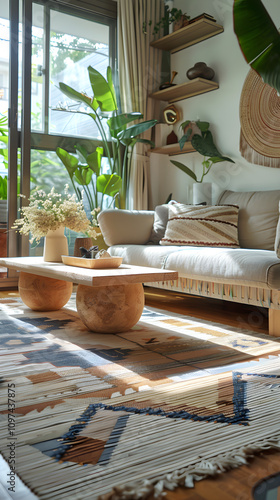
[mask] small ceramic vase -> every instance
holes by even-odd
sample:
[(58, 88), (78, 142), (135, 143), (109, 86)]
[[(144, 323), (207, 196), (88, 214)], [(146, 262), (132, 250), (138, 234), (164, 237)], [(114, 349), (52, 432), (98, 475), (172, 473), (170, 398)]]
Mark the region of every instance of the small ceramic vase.
[(191, 68), (187, 71), (186, 75), (188, 79), (192, 80), (199, 77), (211, 80), (213, 79), (215, 74), (214, 70), (206, 65), (206, 63), (202, 62), (198, 62)]
[(44, 240), (44, 247), (43, 260), (47, 262), (61, 262), (62, 260), (61, 255), (68, 255), (68, 244), (66, 236), (64, 234), (64, 227), (60, 226), (59, 228), (53, 231), (51, 230), (48, 232)]

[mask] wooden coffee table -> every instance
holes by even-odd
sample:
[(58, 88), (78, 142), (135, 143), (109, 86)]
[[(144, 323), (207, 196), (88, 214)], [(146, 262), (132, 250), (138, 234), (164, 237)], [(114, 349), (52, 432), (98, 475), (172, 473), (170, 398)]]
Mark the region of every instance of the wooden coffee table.
[(16, 258), (0, 258), (0, 266), (6, 267), (20, 271), (18, 288), (22, 301), (29, 307), (34, 310), (40, 311), (57, 310), (63, 307), (68, 301), (72, 293), (73, 283), (78, 284), (76, 300), (78, 314), (85, 325), (94, 332), (111, 333), (124, 332), (136, 324), (140, 318), (144, 307), (144, 296), (143, 283), (161, 282), (179, 279), (177, 271), (161, 270), (156, 268), (135, 266), (123, 264), (118, 269), (88, 269), (66, 265), (62, 263), (45, 262), (42, 257), (18, 257)]

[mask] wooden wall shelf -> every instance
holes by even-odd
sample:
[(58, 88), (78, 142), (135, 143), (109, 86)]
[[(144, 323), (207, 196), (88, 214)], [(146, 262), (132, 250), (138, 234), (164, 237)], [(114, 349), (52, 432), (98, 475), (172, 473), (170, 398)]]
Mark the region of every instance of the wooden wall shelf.
[(164, 101), (171, 103), (197, 95), (205, 93), (219, 88), (218, 83), (213, 81), (200, 78), (196, 78), (196, 79), (188, 81), (182, 84), (176, 85), (163, 90), (158, 91), (150, 95), (151, 98)]
[(149, 150), (149, 154), (154, 153), (159, 154), (163, 154), (171, 156), (176, 155), (195, 152), (196, 151), (193, 147), (191, 143), (192, 142), (186, 142), (183, 148), (183, 150), (181, 150), (179, 144), (177, 143), (160, 147), (159, 147)]
[(224, 31), (223, 27), (214, 21), (206, 19), (201, 19), (184, 27), (172, 33), (150, 43), (151, 46), (162, 50), (169, 51), (173, 53), (177, 52), (185, 48), (200, 42), (204, 40), (214, 36)]

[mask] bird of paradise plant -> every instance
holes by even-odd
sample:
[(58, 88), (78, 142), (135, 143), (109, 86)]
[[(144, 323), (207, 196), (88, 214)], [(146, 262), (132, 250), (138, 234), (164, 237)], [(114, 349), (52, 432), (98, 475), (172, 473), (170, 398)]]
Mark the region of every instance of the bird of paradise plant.
[[(92, 97), (76, 90), (61, 81), (59, 85), (60, 90), (69, 98), (84, 104), (88, 107), (89, 111), (59, 109), (66, 112), (86, 114), (92, 118), (96, 124), (100, 134), (104, 153), (108, 160), (110, 172), (110, 174), (105, 174), (100, 178), (100, 171), (88, 163), (86, 170), (83, 170), (79, 164), (70, 164), (66, 155), (61, 149), (57, 151), (59, 156), (65, 165), (72, 180), (80, 182), (84, 182), (86, 177), (91, 175), (90, 171), (97, 173), (96, 186), (97, 191), (103, 194), (108, 194), (114, 197), (119, 208), (125, 208), (127, 192), (130, 180), (132, 154), (134, 146), (138, 142), (154, 145), (152, 141), (141, 138), (140, 135), (155, 125), (158, 120), (153, 120), (143, 121), (135, 124), (135, 122), (143, 118), (143, 116), (140, 112), (120, 113), (118, 107), (115, 89), (113, 82), (112, 71), (109, 65), (107, 69), (107, 80), (94, 67), (88, 66), (88, 73), (93, 93)], [(87, 156), (86, 161), (88, 162), (92, 160)], [(105, 120), (108, 128), (108, 132), (106, 131)], [(72, 157), (70, 160), (75, 163)]]

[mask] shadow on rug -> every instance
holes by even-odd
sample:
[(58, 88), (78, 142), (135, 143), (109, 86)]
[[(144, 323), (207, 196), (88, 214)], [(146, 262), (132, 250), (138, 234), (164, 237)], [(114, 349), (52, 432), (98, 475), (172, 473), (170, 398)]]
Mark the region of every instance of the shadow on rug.
[[(88, 332), (75, 311), (74, 295), (65, 308), (55, 312), (40, 313), (31, 311), (18, 299), (0, 301), (0, 350), (1, 402), (0, 427), (1, 452), (12, 472), (17, 474), (39, 499), (140, 499), (151, 493), (159, 496), (164, 488), (172, 489), (179, 485), (192, 486), (193, 481), (244, 464), (246, 456), (265, 448), (280, 448), (280, 429), (278, 412), (280, 403), (280, 339), (227, 327), (145, 307), (140, 323), (127, 332), (115, 335), (105, 335)], [(10, 456), (14, 448), (16, 457)]]

